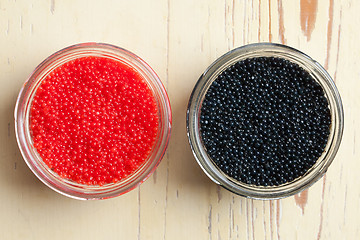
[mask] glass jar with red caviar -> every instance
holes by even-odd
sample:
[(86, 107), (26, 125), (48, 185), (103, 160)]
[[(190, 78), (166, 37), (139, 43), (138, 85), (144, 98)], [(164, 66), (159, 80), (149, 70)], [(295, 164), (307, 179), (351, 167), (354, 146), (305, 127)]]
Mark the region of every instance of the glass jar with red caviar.
[(15, 108), (15, 126), (17, 141), (23, 157), (29, 167), (40, 180), (54, 190), (64, 195), (77, 199), (103, 199), (117, 196), (130, 191), (148, 178), (160, 162), (165, 152), (169, 140), (172, 120), (169, 100), (165, 89), (156, 73), (140, 58), (127, 50), (109, 44), (95, 43), (85, 43), (68, 47), (55, 53), (43, 61), (33, 72), (20, 91)]

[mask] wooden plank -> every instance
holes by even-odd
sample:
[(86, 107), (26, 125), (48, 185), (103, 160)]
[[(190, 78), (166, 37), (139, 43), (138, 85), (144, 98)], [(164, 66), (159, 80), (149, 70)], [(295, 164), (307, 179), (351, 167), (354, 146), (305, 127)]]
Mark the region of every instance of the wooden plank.
[[(3, 46), (0, 52), (0, 159), (0, 239), (78, 239), (82, 238), (99, 239), (239, 239), (357, 239), (360, 234), (360, 229), (357, 219), (360, 214), (360, 190), (355, 184), (360, 181), (359, 146), (360, 90), (359, 46), (360, 2), (353, 0), (255, 0), (193, 1), (189, 0), (123, 1), (8, 1), (0, 1), (0, 42)], [(150, 64), (159, 75), (168, 91), (173, 111), (173, 129), (169, 148), (162, 162), (154, 174), (140, 187), (120, 197), (104, 201), (86, 202), (73, 200), (62, 196), (49, 189), (32, 174), (21, 157), (14, 136), (13, 110), (18, 91), (31, 72), (45, 57), (66, 46), (85, 41), (108, 42), (133, 51)], [(237, 196), (219, 187), (209, 180), (196, 163), (187, 141), (185, 115), (189, 96), (200, 74), (217, 58), (231, 49), (250, 43), (269, 41), (286, 44), (301, 50), (315, 59), (326, 68), (335, 81), (341, 94), (345, 111), (345, 126), (342, 144), (336, 158), (325, 176), (309, 189), (295, 196), (280, 200), (269, 201), (251, 200)]]

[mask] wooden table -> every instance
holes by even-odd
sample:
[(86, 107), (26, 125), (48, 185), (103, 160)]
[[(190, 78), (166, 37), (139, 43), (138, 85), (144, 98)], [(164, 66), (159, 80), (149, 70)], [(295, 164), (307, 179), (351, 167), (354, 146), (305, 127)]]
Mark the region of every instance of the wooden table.
[[(359, 125), (360, 109), (360, 69), (359, 65), (360, 49), (360, 1), (354, 0), (248, 0), (227, 1), (189, 0), (88, 1), (54, 0), (48, 1), (0, 0), (0, 99), (0, 239), (270, 239), (358, 239), (360, 232), (359, 222), (360, 210), (360, 161), (360, 129)], [(152, 66), (159, 75), (167, 89), (171, 100), (173, 115), (173, 129), (169, 148), (162, 162), (154, 174), (140, 187), (120, 197), (102, 201), (78, 201), (63, 196), (48, 188), (35, 177), (22, 159), (15, 140), (13, 111), (17, 95), (23, 83), (37, 65), (45, 58), (57, 50), (76, 43), (89, 41), (106, 42), (123, 47), (139, 55)], [(325, 176), (309, 189), (293, 197), (272, 201), (249, 200), (238, 196), (218, 187), (206, 177), (196, 162), (190, 150), (185, 129), (185, 115), (188, 99), (194, 85), (200, 75), (210, 63), (229, 50), (249, 43), (269, 41), (286, 44), (307, 53), (326, 68), (335, 81), (342, 97), (345, 113), (345, 128), (342, 143), (336, 158)]]

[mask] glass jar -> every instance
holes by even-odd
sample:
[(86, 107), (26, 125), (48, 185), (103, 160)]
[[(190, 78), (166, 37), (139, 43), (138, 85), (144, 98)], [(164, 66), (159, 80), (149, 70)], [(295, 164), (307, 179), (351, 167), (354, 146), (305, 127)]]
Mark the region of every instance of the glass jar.
[[(55, 53), (43, 61), (34, 71), (23, 86), (17, 99), (15, 110), (15, 126), (17, 141), (24, 160), (35, 175), (50, 188), (66, 196), (78, 199), (88, 200), (95, 199), (104, 199), (117, 196), (127, 192), (133, 189), (146, 180), (154, 171), (160, 162), (165, 152), (169, 140), (172, 120), (171, 110), (169, 100), (166, 91), (159, 78), (149, 65), (136, 55), (124, 49), (112, 45), (100, 43), (84, 43), (65, 48)], [(157, 136), (152, 150), (144, 163), (131, 175), (115, 183), (105, 184), (101, 186), (80, 184), (70, 180), (62, 178), (48, 167), (42, 160), (34, 147), (30, 129), (30, 123), (29, 119), (31, 104), (37, 89), (48, 74), (61, 65), (72, 60), (89, 56), (102, 57), (118, 61), (132, 68), (141, 75), (153, 94), (155, 99), (158, 111), (159, 126)]]
[[(259, 199), (276, 199), (286, 197), (297, 193), (312, 185), (323, 176), (332, 162), (338, 150), (342, 136), (344, 121), (342, 102), (338, 91), (332, 79), (323, 67), (318, 63), (303, 53), (290, 47), (278, 44), (266, 43), (259, 43), (244, 46), (233, 50), (220, 57), (205, 70), (196, 84), (190, 98), (187, 110), (187, 133), (191, 148), (196, 159), (199, 165), (209, 178), (217, 184), (239, 195), (250, 198)], [(209, 156), (202, 142), (200, 131), (200, 123), (201, 107), (208, 89), (216, 78), (225, 70), (237, 62), (253, 57), (276, 57), (285, 59), (298, 65), (308, 72), (322, 88), (328, 101), (331, 117), (330, 134), (324, 151), (320, 157), (312, 167), (302, 176), (290, 182), (276, 186), (259, 186), (247, 184), (236, 180), (228, 176), (220, 170)]]

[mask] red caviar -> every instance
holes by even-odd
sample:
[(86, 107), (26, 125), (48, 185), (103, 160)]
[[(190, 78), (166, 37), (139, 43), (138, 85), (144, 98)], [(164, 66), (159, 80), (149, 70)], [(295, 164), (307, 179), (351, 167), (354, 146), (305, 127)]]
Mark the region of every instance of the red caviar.
[(34, 146), (44, 162), (62, 178), (69, 179), (82, 184), (93, 185), (102, 185), (108, 183), (115, 183), (136, 171), (146, 160), (151, 152), (156, 139), (159, 125), (158, 111), (154, 96), (143, 78), (137, 71), (121, 62), (102, 57), (83, 57), (66, 63), (53, 70), (42, 82), (38, 88), (33, 99), (30, 111), (30, 127)]

